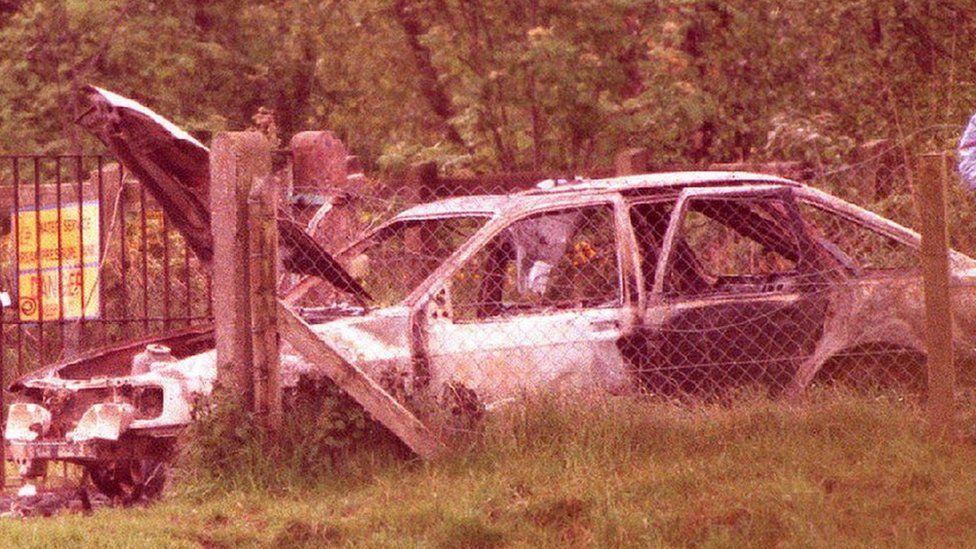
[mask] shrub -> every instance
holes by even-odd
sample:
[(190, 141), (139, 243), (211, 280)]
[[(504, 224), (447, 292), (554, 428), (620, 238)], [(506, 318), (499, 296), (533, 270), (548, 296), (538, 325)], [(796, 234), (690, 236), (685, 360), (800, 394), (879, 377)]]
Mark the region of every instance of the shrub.
[(370, 460), (402, 457), (406, 455), (398, 440), (370, 417), (363, 409), (329, 380), (302, 377), (297, 387), (286, 391), (283, 403), (283, 421), (279, 432), (270, 432), (259, 417), (245, 407), (235, 393), (218, 387), (207, 401), (199, 402), (195, 407), (196, 420), (189, 430), (177, 469), (190, 486), (206, 491), (241, 488), (274, 488), (305, 487), (322, 482), (323, 477), (335, 477), (338, 471), (351, 472), (355, 467), (352, 458)]

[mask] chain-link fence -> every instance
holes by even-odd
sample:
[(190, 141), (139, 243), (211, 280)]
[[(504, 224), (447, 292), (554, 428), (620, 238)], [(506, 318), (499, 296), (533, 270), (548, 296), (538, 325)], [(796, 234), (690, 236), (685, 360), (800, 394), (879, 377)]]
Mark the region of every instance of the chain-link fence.
[[(911, 193), (914, 167), (892, 149), (879, 148), (863, 162), (838, 169), (800, 172), (809, 185), (727, 169), (763, 170), (763, 166), (723, 166), (724, 172), (658, 171), (653, 165), (628, 167), (651, 175), (571, 177), (533, 173), (446, 178), (428, 163), (400, 177), (371, 181), (341, 154), (341, 168), (322, 175), (322, 162), (305, 163), (290, 150), (274, 155), (272, 182), (278, 196), (278, 295), (339, 355), (421, 416), (444, 410), (468, 420), (491, 408), (535, 392), (567, 392), (580, 395), (642, 393), (658, 398), (691, 400), (720, 398), (743, 389), (793, 397), (816, 385), (915, 395), (925, 388), (924, 314), (917, 233)], [(85, 349), (207, 321), (211, 306), (209, 278), (150, 196), (123, 169), (101, 157), (8, 157), (4, 179), (12, 213), (4, 244), (4, 287), (17, 306), (5, 308), (3, 360), (20, 372)], [(952, 254), (960, 383), (968, 383), (972, 299), (968, 234), (955, 230), (958, 251)], [(965, 228), (970, 218), (954, 213), (953, 228)]]
[[(724, 166), (722, 171), (667, 170), (624, 162), (630, 175), (503, 174), (445, 179), (431, 163), (383, 180), (369, 180), (335, 139), (320, 131), (289, 151), (273, 152), (261, 134), (222, 133), (212, 152), (197, 144), (192, 177), (165, 179), (187, 165), (176, 161), (144, 170), (161, 187), (159, 206), (121, 170), (96, 157), (78, 159), (69, 181), (61, 158), (48, 173), (41, 158), (11, 158), (10, 225), (4, 240), (4, 286), (18, 306), (5, 309), (2, 349), (6, 364), (34, 355), (39, 366), (64, 354), (123, 339), (129, 346), (83, 360), (85, 372), (62, 369), (38, 382), (34, 406), (53, 409), (58, 421), (45, 440), (57, 445), (85, 406), (66, 414), (60, 403), (115, 396), (112, 375), (158, 385), (163, 371), (194, 382), (194, 393), (167, 401), (161, 389), (139, 405), (165, 423), (167, 437), (192, 421), (191, 408), (215, 387), (226, 387), (273, 430), (287, 413), (322, 413), (308, 422), (342, 423), (323, 398), (333, 395), (360, 425), (369, 414), (423, 458), (437, 454), (446, 435), (475, 431), (485, 413), (532, 395), (561, 395), (580, 402), (610, 394), (689, 403), (729, 399), (743, 393), (795, 399), (817, 387), (891, 394), (910, 401), (925, 393), (929, 322), (923, 284), (912, 190), (922, 176), (907, 154), (891, 156), (884, 170), (873, 158), (835, 171), (802, 169), (804, 183), (760, 173), (798, 165)], [(976, 270), (964, 230), (950, 258), (959, 389), (971, 383)], [(140, 379), (135, 338), (209, 321), (212, 302), (215, 326), (200, 342), (173, 352), (178, 363)], [(183, 217), (178, 231), (198, 240), (191, 250), (169, 225), (187, 188), (210, 218)], [(951, 228), (967, 228), (970, 217), (953, 213)], [(88, 393), (69, 386), (75, 379), (88, 379)], [(199, 354), (214, 340), (217, 352)], [(40, 451), (24, 441), (18, 451)], [(82, 333), (71, 347), (72, 329)]]
[[(442, 412), (476, 418), (482, 411), (535, 392), (568, 392), (575, 395), (640, 392), (662, 398), (688, 400), (720, 398), (746, 389), (795, 398), (815, 385), (910, 396), (922, 394), (926, 381), (924, 346), (926, 326), (917, 234), (913, 231), (912, 168), (895, 147), (837, 171), (814, 170), (806, 186), (770, 176), (691, 171), (611, 178), (556, 178), (494, 189), (485, 183), (499, 178), (454, 179), (440, 187), (429, 166), (390, 185), (361, 180), (355, 189), (324, 200), (321, 212), (308, 216), (307, 234), (329, 234), (330, 215), (342, 218), (349, 245), (334, 247), (334, 263), (302, 233), (281, 232), (285, 271), (302, 271), (302, 276), (285, 274), (278, 290), (327, 343), (419, 413)], [(973, 348), (973, 271), (976, 261), (953, 251), (951, 262), (957, 323), (955, 342), (962, 384)]]

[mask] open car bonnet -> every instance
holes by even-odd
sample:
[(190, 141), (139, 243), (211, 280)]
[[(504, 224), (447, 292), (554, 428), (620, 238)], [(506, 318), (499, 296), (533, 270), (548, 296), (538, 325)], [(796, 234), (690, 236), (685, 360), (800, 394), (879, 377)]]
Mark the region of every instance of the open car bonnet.
[[(182, 129), (138, 102), (95, 86), (85, 86), (83, 99), (88, 108), (78, 120), (79, 124), (102, 142), (121, 163), (138, 177), (200, 260), (208, 266), (213, 257), (210, 208), (210, 150)], [(291, 272), (319, 277), (361, 301), (369, 300), (370, 296), (353, 277), (294, 221), (279, 214), (278, 224), (284, 267)]]

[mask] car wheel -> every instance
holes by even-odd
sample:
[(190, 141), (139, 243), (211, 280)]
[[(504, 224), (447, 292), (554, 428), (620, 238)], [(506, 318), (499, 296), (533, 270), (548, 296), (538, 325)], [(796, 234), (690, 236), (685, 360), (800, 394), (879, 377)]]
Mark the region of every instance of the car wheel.
[(86, 467), (90, 479), (97, 490), (111, 499), (127, 505), (134, 503), (142, 499), (155, 499), (160, 495), (165, 484), (167, 471), (167, 465), (165, 461), (149, 458), (137, 460), (123, 460), (107, 464), (94, 464)]

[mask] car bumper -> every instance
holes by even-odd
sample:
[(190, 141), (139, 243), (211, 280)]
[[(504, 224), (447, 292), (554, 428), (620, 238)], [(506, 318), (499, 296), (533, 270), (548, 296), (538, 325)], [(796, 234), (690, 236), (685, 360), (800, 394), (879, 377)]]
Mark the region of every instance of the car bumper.
[(78, 442), (63, 440), (22, 441), (16, 440), (4, 441), (4, 459), (22, 463), (27, 461), (43, 460), (96, 461), (128, 459), (136, 459), (149, 455), (158, 455), (162, 448), (169, 448), (165, 443), (172, 441), (181, 429), (174, 428), (170, 429), (159, 429), (143, 433), (131, 433), (117, 440), (91, 440)]
[(20, 461), (40, 459), (51, 460), (77, 459), (81, 460), (102, 458), (106, 452), (100, 447), (105, 445), (98, 442), (40, 441), (7, 441), (5, 445), (5, 459), (15, 461)]

